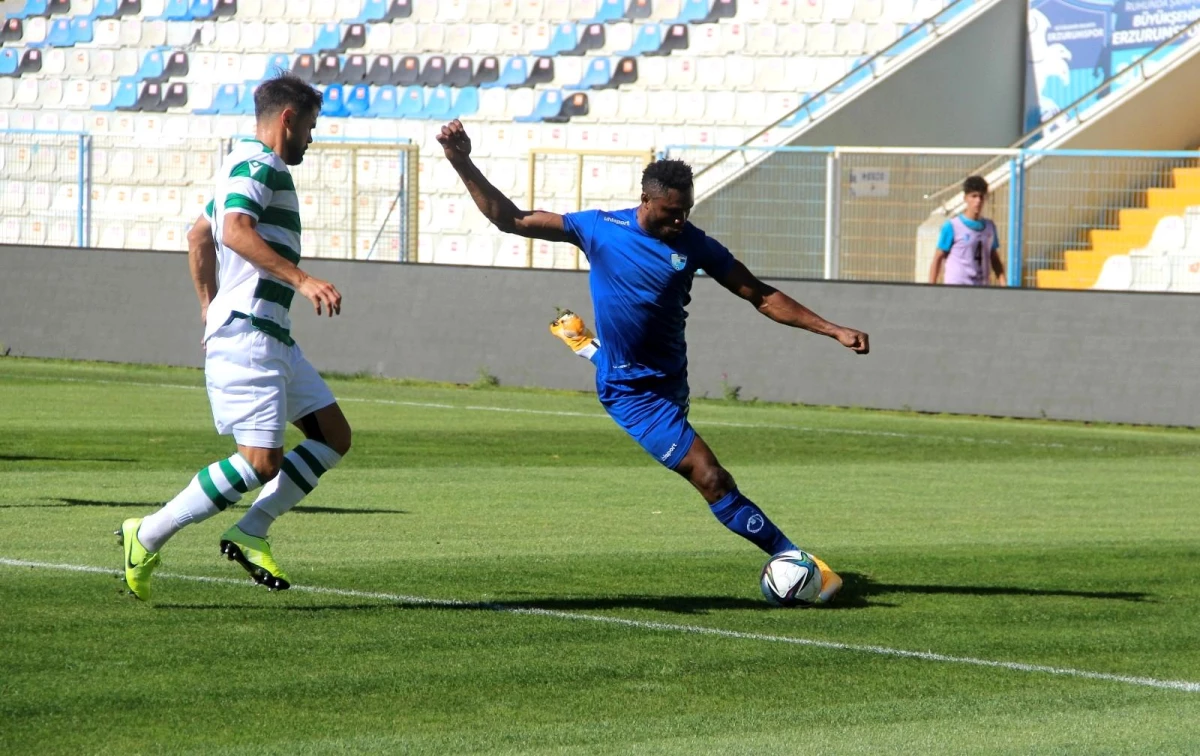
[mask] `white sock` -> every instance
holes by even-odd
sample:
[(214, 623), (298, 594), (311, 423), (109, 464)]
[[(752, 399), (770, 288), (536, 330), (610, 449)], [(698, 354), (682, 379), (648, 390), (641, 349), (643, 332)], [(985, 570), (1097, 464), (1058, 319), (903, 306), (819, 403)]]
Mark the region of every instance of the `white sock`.
[(240, 500), (243, 494), (258, 487), (259, 481), (254, 469), (237, 453), (229, 458), (213, 464), (198, 473), (185, 489), (159, 510), (143, 519), (137, 534), (138, 541), (149, 552), (158, 552), (168, 539), (188, 524), (205, 520)]
[(248, 535), (265, 538), (271, 525), (278, 517), (287, 512), (315, 488), (323, 474), (340, 462), (341, 456), (324, 444), (310, 439), (301, 443), (284, 457), (279, 474), (266, 484), (254, 504), (238, 523), (237, 527)]

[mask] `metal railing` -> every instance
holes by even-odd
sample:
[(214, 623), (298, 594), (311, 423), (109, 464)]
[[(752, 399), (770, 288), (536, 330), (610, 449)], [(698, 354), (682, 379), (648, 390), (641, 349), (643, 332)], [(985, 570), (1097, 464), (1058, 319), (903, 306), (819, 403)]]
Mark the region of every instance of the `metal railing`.
[[(897, 67), (901, 59), (910, 59), (926, 46), (921, 43), (940, 38), (945, 28), (959, 25), (965, 18), (966, 11), (977, 5), (986, 4), (990, 0), (953, 0), (936, 14), (909, 29), (891, 44), (856, 63), (849, 72), (824, 88), (804, 96), (797, 106), (758, 131), (734, 148), (716, 148), (724, 153), (701, 165), (696, 175), (699, 183), (704, 183), (706, 177), (719, 168), (724, 176), (747, 164), (731, 168), (723, 165), (726, 161), (739, 157), (744, 159), (748, 156), (744, 149), (755, 145), (766, 135), (784, 125), (790, 131), (799, 131), (827, 113), (848, 94), (857, 92)], [(699, 156), (689, 156), (695, 164)]]

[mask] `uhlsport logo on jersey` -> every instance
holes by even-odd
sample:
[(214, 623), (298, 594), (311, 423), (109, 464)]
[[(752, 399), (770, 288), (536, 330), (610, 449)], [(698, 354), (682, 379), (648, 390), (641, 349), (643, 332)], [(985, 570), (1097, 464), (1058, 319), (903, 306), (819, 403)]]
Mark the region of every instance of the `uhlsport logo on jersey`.
[(671, 263), (674, 269), (678, 271), (683, 271), (687, 264), (687, 255), (673, 252), (671, 255)]

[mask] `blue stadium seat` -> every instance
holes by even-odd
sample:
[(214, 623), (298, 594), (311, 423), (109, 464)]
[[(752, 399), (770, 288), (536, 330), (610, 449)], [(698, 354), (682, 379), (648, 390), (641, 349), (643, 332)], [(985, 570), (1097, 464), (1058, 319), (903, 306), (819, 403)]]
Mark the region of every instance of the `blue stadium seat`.
[(460, 90), (453, 107), (453, 118), (459, 118), (472, 115), (479, 111), (479, 100), (478, 89), (474, 87), (465, 87)]
[(378, 118), (392, 118), (397, 116), (398, 110), (398, 91), (396, 87), (392, 85), (384, 85), (379, 87), (371, 104), (371, 115)]
[(534, 108), (533, 112), (528, 115), (515, 117), (514, 121), (525, 123), (539, 122), (548, 119), (558, 117), (562, 109), (562, 93), (558, 90), (547, 90), (542, 92), (540, 97)]
[(324, 101), (320, 113), (321, 116), (330, 117), (347, 117), (349, 114), (346, 108), (344, 92), (341, 84), (331, 84), (325, 88), (324, 97)]
[(545, 49), (533, 52), (537, 56), (552, 57), (561, 53), (574, 49), (578, 43), (579, 39), (578, 30), (573, 22), (563, 22), (555, 26), (553, 35), (548, 45)]
[(363, 84), (359, 84), (352, 87), (348, 96), (346, 97), (345, 108), (348, 114), (353, 117), (366, 117), (375, 115), (370, 110), (370, 97), (368, 85)]
[(200, 109), (194, 112), (200, 114), (234, 114), (238, 111), (239, 87), (235, 84), (224, 84), (218, 88), (208, 108)]
[(72, 29), (72, 44), (87, 44), (92, 42), (94, 34), (93, 23), (89, 17), (81, 16), (73, 18)]
[(163, 15), (159, 20), (178, 21), (191, 21), (190, 5), (188, 0), (167, 0)]
[[(59, 18), (52, 22), (42, 45), (54, 47), (68, 47), (74, 45), (74, 37), (70, 18)], [(37, 44), (30, 44), (31, 47), (42, 46)]]
[(254, 98), (256, 89), (262, 81), (252, 80), (244, 83), (240, 96), (238, 100), (233, 114), (251, 116), (255, 115), (255, 103)]
[(611, 62), (606, 58), (596, 58), (591, 61), (580, 83), (565, 87), (569, 90), (579, 90), (606, 87), (612, 79)]
[(193, 20), (204, 20), (210, 18), (214, 13), (214, 0), (191, 0), (189, 11), (190, 15)]
[(519, 57), (514, 57), (507, 60), (498, 79), (481, 85), (484, 88), (496, 88), (517, 87), (523, 84), (528, 77), (528, 65), (526, 59)]
[(358, 23), (366, 23), (383, 20), (386, 16), (388, 12), (388, 4), (387, 0), (365, 0), (360, 14), (350, 21)]
[(325, 51), (340, 51), (342, 40), (342, 33), (340, 24), (335, 22), (321, 25), (319, 28), (314, 45), (310, 48), (303, 50), (299, 50), (296, 52), (316, 54)]
[(266, 64), (261, 78), (266, 79), (273, 78), (279, 74), (289, 72), (290, 68), (290, 62), (287, 54), (277, 54), (270, 56)]
[(584, 23), (608, 23), (617, 22), (624, 19), (626, 7), (626, 0), (601, 0), (600, 5), (593, 17)]
[(684, 0), (683, 5), (678, 16), (669, 23), (694, 23), (704, 19), (709, 15), (710, 5), (708, 0)]
[(425, 106), (419, 117), (427, 119), (448, 120), (453, 119), (452, 111), (453, 99), (452, 90), (445, 86), (437, 86), (428, 95)]
[(128, 108), (132, 107), (136, 104), (139, 94), (138, 86), (135, 82), (127, 80), (122, 80), (118, 85), (110, 102), (106, 105), (96, 106), (96, 110), (110, 111), (114, 111), (120, 108)]
[(20, 62), (20, 55), (18, 51), (12, 48), (0, 49), (0, 76), (11, 76), (16, 72)]
[(640, 27), (634, 40), (633, 45), (629, 50), (618, 53), (618, 55), (635, 57), (655, 52), (661, 47), (663, 39), (663, 28), (659, 24), (651, 23)]
[(150, 50), (145, 55), (134, 78), (139, 81), (146, 80), (156, 80), (161, 79), (163, 75), (164, 65), (163, 55), (161, 51), (157, 50)]
[(423, 88), (419, 86), (414, 85), (405, 88), (400, 98), (396, 115), (402, 118), (418, 118), (424, 109), (424, 97)]
[(44, 16), (48, 14), (48, 0), (26, 0), (23, 8), (8, 15), (9, 18), (26, 19), (26, 18)]
[(90, 16), (93, 20), (100, 19), (115, 18), (118, 14), (118, 0), (96, 0), (93, 10)]

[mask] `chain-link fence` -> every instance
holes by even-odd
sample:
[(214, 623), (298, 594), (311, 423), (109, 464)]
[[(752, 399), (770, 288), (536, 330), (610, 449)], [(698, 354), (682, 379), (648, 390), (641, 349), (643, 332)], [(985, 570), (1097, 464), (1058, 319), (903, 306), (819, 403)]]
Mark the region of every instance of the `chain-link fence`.
[[(137, 143), (129, 135), (0, 131), (0, 243), (134, 249), (185, 250), (187, 231), (212, 197), (217, 171), (233, 140), (162, 135), (153, 144)], [(401, 261), (415, 259), (417, 238), (418, 153), (414, 144), (314, 143), (304, 164), (293, 167), (304, 229), (303, 250), (304, 256)]]
[[(1182, 273), (1164, 284), (1165, 272), (1180, 266), (1144, 263), (1138, 256), (1171, 254), (1187, 258), (1187, 269), (1200, 261), (1200, 171), (1197, 153), (1046, 150), (947, 150), (884, 148), (745, 147), (746, 157), (727, 163), (742, 166), (699, 186), (694, 221), (730, 246), (754, 270), (765, 276), (853, 280), (926, 282), (942, 225), (964, 209), (961, 186), (965, 176), (983, 174), (991, 190), (984, 213), (997, 224), (1009, 285), (1078, 288), (1154, 288), (1185, 290)], [(1109, 258), (1133, 255), (1131, 279), (1100, 275)], [(667, 155), (688, 154), (699, 148), (667, 149)], [(1200, 266), (1192, 274), (1200, 283)]]
[(86, 208), (87, 186), (87, 136), (80, 134), (48, 134), (15, 131), (0, 133), (0, 243), (34, 245), (83, 246), (88, 245)]

